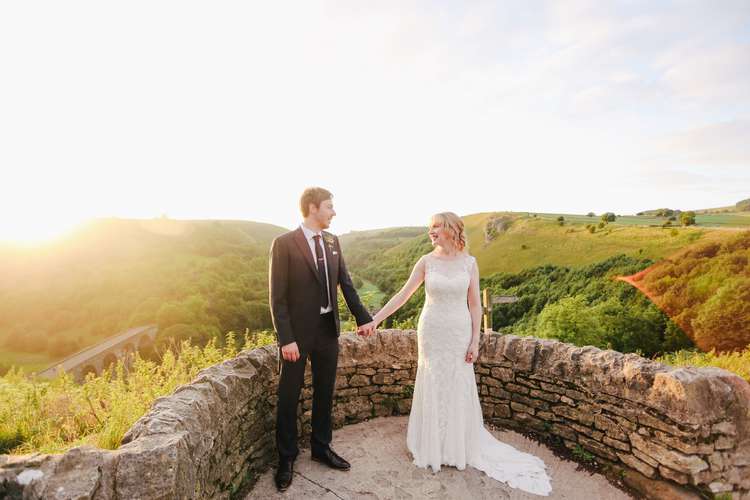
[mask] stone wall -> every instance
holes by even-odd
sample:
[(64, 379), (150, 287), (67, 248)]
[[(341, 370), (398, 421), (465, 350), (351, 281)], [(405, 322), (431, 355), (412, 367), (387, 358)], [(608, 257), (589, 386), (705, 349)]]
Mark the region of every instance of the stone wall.
[[(706, 492), (734, 491), (735, 498), (750, 498), (750, 384), (724, 370), (671, 368), (639, 357), (591, 348), (579, 348), (559, 342), (494, 334), (483, 337), (476, 377), (486, 421), (524, 431), (532, 430), (567, 447), (595, 455), (600, 462), (612, 464), (657, 483), (679, 485)], [(39, 498), (229, 498), (247, 491), (261, 472), (275, 461), (274, 424), (278, 356), (274, 345), (241, 354), (236, 358), (202, 371), (193, 382), (156, 401), (149, 412), (133, 426), (119, 450), (108, 451), (87, 447), (76, 448), (62, 455), (0, 456), (0, 496)], [(334, 418), (335, 427), (376, 417), (409, 413), (417, 360), (416, 334), (412, 331), (385, 330), (368, 339), (350, 335), (341, 336)], [(301, 445), (307, 443), (311, 416), (311, 378), (308, 370), (300, 404)]]

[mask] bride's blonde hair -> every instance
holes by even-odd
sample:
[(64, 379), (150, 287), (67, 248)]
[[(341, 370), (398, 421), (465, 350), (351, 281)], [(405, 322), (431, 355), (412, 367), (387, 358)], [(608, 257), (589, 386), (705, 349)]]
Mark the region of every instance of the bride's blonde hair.
[(454, 244), (458, 250), (462, 252), (466, 251), (467, 244), (463, 221), (459, 216), (452, 212), (442, 212), (432, 216), (430, 225), (431, 227), (433, 222), (439, 222), (442, 227), (448, 229), (450, 233)]

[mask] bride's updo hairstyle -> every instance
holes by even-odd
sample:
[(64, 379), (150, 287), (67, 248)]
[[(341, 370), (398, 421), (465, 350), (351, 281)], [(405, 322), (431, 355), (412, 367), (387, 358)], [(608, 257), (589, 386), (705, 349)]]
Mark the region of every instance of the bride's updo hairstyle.
[(454, 244), (460, 252), (464, 252), (467, 245), (463, 222), (459, 216), (452, 212), (442, 212), (432, 216), (430, 225), (434, 222), (441, 224), (441, 226), (450, 232)]

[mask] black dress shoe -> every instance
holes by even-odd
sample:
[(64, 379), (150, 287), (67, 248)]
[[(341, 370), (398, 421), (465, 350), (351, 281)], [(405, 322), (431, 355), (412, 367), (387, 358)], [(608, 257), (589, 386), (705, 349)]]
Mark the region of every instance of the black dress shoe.
[(327, 465), (332, 468), (340, 470), (349, 470), (351, 466), (350, 463), (335, 453), (332, 449), (328, 448), (326, 451), (321, 454), (312, 453), (312, 459), (315, 461), (321, 462)]
[(276, 486), (278, 491), (282, 492), (286, 490), (290, 485), (292, 481), (293, 473), (293, 468), (294, 460), (280, 459), (278, 468), (275, 475), (275, 480)]

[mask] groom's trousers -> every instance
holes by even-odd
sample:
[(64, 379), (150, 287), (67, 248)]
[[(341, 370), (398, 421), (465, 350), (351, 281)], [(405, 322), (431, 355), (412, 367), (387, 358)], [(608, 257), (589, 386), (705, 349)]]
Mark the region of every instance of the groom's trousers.
[(276, 429), (276, 442), (280, 459), (294, 459), (298, 454), (297, 410), (301, 389), (303, 384), (307, 357), (311, 359), (313, 394), (312, 417), (311, 451), (316, 454), (322, 454), (328, 447), (332, 439), (332, 419), (331, 415), (339, 348), (333, 312), (320, 315), (319, 325), (310, 325), (310, 331), (306, 332), (313, 339), (304, 350), (299, 344), (300, 358), (295, 363), (283, 359), (278, 389)]

